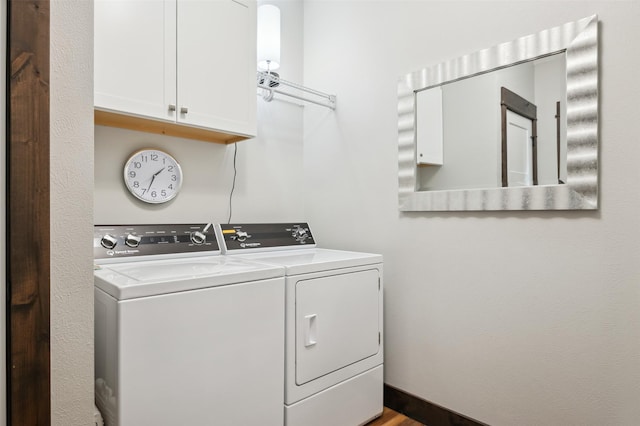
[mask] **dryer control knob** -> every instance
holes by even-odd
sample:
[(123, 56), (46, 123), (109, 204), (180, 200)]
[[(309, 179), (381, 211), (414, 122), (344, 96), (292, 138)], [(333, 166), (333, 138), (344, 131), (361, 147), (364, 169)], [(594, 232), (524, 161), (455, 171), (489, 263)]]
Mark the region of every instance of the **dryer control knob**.
[(105, 234), (101, 239), (100, 243), (104, 248), (111, 249), (115, 248), (117, 244), (117, 238), (109, 234)]
[(297, 242), (304, 242), (308, 236), (306, 229), (300, 228), (295, 229), (295, 230), (293, 235)]
[(125, 244), (130, 247), (134, 248), (138, 247), (141, 241), (142, 237), (138, 235), (128, 234), (125, 238)]
[(236, 237), (237, 241), (243, 242), (244, 241), (248, 238), (248, 236), (247, 232), (243, 231), (236, 231)]
[(206, 235), (203, 233), (199, 231), (195, 231), (190, 234), (190, 241), (197, 245), (201, 245), (205, 243), (206, 239)]

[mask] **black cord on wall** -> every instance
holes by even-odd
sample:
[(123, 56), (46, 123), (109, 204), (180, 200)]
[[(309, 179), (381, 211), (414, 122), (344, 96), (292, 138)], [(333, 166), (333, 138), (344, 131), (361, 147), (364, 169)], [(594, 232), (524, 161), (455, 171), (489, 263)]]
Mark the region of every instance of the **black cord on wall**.
[(228, 222), (226, 223), (230, 224), (231, 223), (232, 211), (232, 199), (236, 183), (237, 169), (236, 165), (237, 151), (238, 144), (236, 142), (234, 145), (233, 167), (233, 177), (232, 186), (229, 197), (229, 213)]

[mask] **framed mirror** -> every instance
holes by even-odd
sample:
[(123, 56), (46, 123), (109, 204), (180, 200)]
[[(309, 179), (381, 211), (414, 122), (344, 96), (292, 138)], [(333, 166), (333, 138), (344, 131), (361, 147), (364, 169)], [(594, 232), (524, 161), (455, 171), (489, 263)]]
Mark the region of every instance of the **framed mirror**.
[(596, 15), (486, 49), (402, 76), (398, 83), (399, 207), (401, 211), (556, 210), (598, 209), (598, 23)]

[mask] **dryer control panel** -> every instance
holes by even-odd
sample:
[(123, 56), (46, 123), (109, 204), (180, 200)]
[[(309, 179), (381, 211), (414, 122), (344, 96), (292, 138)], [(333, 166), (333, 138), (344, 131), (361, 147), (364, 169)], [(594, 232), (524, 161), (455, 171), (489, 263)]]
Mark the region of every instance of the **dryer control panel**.
[(307, 223), (278, 223), (274, 224), (221, 224), (219, 230), (219, 238), (223, 246), (223, 252), (233, 252), (263, 249), (278, 249), (314, 247), (316, 243)]
[(219, 254), (220, 250), (216, 237), (213, 224), (199, 224), (123, 225), (94, 225), (94, 237), (93, 241), (94, 259), (105, 259), (130, 258), (155, 255), (201, 254)]

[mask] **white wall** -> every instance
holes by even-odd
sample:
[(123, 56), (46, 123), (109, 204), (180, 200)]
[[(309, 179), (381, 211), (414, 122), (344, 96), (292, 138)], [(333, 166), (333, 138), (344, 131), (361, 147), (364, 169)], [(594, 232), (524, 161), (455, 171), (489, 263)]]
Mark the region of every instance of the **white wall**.
[[(234, 151), (237, 145), (237, 178), (233, 198), (232, 222), (262, 222), (295, 221), (304, 219), (304, 210), (300, 195), (304, 191), (302, 179), (302, 108), (277, 96), (270, 104), (258, 98), (258, 137), (233, 145), (222, 145), (99, 126), (95, 130), (95, 224), (205, 222), (227, 223), (229, 216), (229, 195), (232, 187)], [(124, 187), (122, 175), (123, 164), (132, 152), (145, 147), (157, 147), (169, 151), (180, 163), (184, 174), (183, 188), (177, 198), (165, 205), (146, 205), (133, 198)], [(302, 79), (302, 2), (274, 1), (268, 3), (280, 5), (282, 17), (282, 60), (281, 77), (298, 82)]]
[(50, 88), (50, 145), (51, 239), (50, 243), (51, 259), (51, 424), (63, 426), (93, 424), (93, 258), (92, 254), (93, 148), (93, 55), (93, 3), (89, 1), (53, 0), (50, 5)]
[(420, 190), (460, 189), (502, 187), (501, 172), (502, 168), (501, 133), (501, 87), (506, 87), (528, 99), (533, 99), (534, 79), (533, 73), (534, 67), (531, 62), (480, 75), (442, 86), (443, 96), (444, 158), (443, 165), (439, 167), (421, 167), (417, 170)]
[[(385, 256), (385, 294), (386, 382), (412, 394), (493, 425), (636, 425), (640, 420), (638, 354), (640, 350), (640, 218), (636, 183), (640, 179), (637, 108), (640, 83), (634, 70), (640, 68), (639, 43), (640, 1), (514, 1), (305, 1), (305, 85), (338, 95), (336, 113), (319, 108), (305, 108), (305, 148), (306, 216), (323, 246), (380, 252)], [(397, 195), (397, 78), (404, 73), (596, 13), (601, 21), (600, 120), (600, 209), (595, 212), (531, 212), (399, 213)]]
[[(535, 94), (534, 98), (537, 106), (537, 113), (538, 119), (537, 123), (538, 141), (537, 149), (538, 161), (538, 181), (540, 185), (558, 183), (558, 176), (566, 183), (566, 119), (561, 119), (560, 140), (560, 175), (558, 175), (557, 133), (556, 110), (556, 102), (560, 102), (560, 117), (566, 117), (566, 97), (558, 97), (558, 93), (566, 94), (566, 79), (565, 75), (566, 65), (565, 55), (556, 55), (536, 62), (534, 82), (536, 80)], [(541, 81), (544, 84), (536, 84)]]

